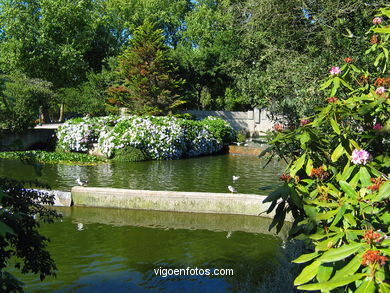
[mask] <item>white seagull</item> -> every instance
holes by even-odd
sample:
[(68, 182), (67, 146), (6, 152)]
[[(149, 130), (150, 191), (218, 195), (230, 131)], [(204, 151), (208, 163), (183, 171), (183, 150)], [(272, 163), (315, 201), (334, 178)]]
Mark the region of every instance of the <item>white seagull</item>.
[(82, 231), (84, 228), (84, 227), (83, 223), (78, 223), (77, 225), (77, 229), (78, 231)]
[(229, 185), (228, 188), (231, 193), (234, 193), (238, 191), (234, 188), (234, 187)]
[(240, 177), (241, 176), (237, 176), (233, 175), (232, 179), (233, 177), (233, 181), (235, 181), (239, 179)]
[(79, 178), (77, 178), (76, 182), (81, 186), (86, 186), (88, 183), (88, 181), (84, 181)]

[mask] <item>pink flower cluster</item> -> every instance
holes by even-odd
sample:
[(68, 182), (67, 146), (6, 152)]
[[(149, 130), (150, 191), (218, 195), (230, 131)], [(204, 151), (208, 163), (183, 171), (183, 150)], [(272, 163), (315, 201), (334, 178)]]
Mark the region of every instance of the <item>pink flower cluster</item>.
[(375, 91), (376, 94), (381, 96), (385, 94), (386, 90), (385, 87), (382, 86), (382, 87), (377, 88)]
[(374, 23), (372, 24), (378, 25), (382, 23), (382, 18), (378, 17), (374, 17), (376, 18), (373, 18), (372, 22)]
[(370, 155), (367, 151), (363, 150), (359, 150), (355, 149), (354, 150), (352, 153), (351, 159), (352, 163), (357, 164), (355, 165), (361, 164), (365, 165), (370, 157)]
[(382, 125), (380, 123), (376, 123), (373, 127), (373, 131), (374, 130), (378, 131), (382, 129)]
[(330, 71), (329, 71), (331, 75), (337, 75), (341, 73), (341, 71), (339, 67), (335, 66), (333, 66)]

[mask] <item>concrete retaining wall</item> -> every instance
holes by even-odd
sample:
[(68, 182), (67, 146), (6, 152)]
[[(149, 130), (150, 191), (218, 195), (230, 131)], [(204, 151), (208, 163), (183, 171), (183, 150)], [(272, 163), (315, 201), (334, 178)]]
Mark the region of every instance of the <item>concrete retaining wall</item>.
[[(164, 191), (136, 190), (109, 188), (81, 187), (78, 186), (71, 189), (73, 204), (77, 206), (103, 207), (116, 208), (146, 210), (166, 211), (177, 212), (206, 213), (227, 214), (261, 216), (273, 218), (274, 214), (266, 214), (265, 212), (269, 207), (269, 203), (262, 203), (266, 196), (252, 194), (209, 193)], [(291, 221), (291, 217), (287, 217), (286, 221)]]

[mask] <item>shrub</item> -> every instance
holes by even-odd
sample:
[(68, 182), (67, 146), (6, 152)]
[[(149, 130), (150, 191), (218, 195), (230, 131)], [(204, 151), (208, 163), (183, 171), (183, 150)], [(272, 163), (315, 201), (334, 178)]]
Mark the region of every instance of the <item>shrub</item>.
[(80, 152), (87, 152), (91, 145), (97, 142), (102, 153), (111, 159), (117, 149), (121, 149), (127, 146), (131, 146), (141, 150), (151, 159), (177, 159), (186, 156), (195, 156), (214, 153), (220, 151), (223, 145), (233, 141), (235, 133), (231, 126), (226, 122), (218, 118), (213, 117), (200, 121), (186, 120), (173, 117), (137, 116), (131, 116), (127, 117), (120, 117), (78, 118), (66, 122), (58, 131), (58, 149)]
[(113, 157), (114, 161), (123, 162), (135, 162), (148, 160), (148, 156), (146, 155), (144, 151), (141, 150), (134, 147), (128, 146), (125, 147), (117, 150), (115, 150), (114, 159)]
[(390, 191), (390, 143), (388, 133), (390, 129), (390, 102), (388, 88), (390, 84), (389, 76), (384, 76), (390, 64), (388, 50), (390, 34), (390, 27), (383, 24), (390, 16), (390, 7), (383, 9), (371, 28), (376, 40), (365, 54), (374, 54), (373, 63), (369, 68), (370, 73), (355, 66), (350, 58), (345, 58), (345, 63), (342, 67), (334, 66), (330, 69), (328, 79), (320, 88), (327, 91), (327, 105), (312, 117), (307, 117), (300, 121), (301, 126), (293, 130), (286, 130), (279, 126), (273, 134), (269, 151), (282, 157), (291, 156), (287, 171), (279, 178), (284, 181), (282, 186), (266, 198), (265, 202), (272, 202), (269, 212), (276, 208), (276, 214), (270, 228), (276, 226), (279, 231), (283, 224), (286, 213), (291, 212), (294, 217), (293, 227), (290, 232), (291, 236), (305, 239), (308, 244), (308, 253), (300, 256), (294, 262), (304, 264), (304, 268), (294, 283), (301, 290), (329, 292), (390, 292), (389, 275), (390, 240), (388, 234), (390, 219), (389, 199)]

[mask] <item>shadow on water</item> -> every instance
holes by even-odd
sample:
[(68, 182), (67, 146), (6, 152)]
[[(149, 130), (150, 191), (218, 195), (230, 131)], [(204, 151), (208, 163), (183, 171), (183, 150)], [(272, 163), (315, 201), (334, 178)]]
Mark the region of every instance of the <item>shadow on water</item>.
[[(259, 217), (238, 216), (224, 217), (220, 215), (203, 215), (107, 209), (85, 208), (74, 207), (58, 209), (64, 216), (63, 221), (48, 225), (42, 225), (41, 232), (52, 240), (49, 245), (49, 249), (59, 268), (57, 278), (49, 277), (43, 283), (33, 276), (23, 276), (22, 280), (26, 283), (27, 292), (255, 292), (261, 283), (274, 272), (274, 266), (282, 240), (271, 233), (267, 234), (260, 233), (270, 221)], [(233, 269), (234, 276), (157, 276), (153, 269), (185, 269), (188, 267), (202, 269)], [(207, 227), (207, 222), (215, 225)]]

